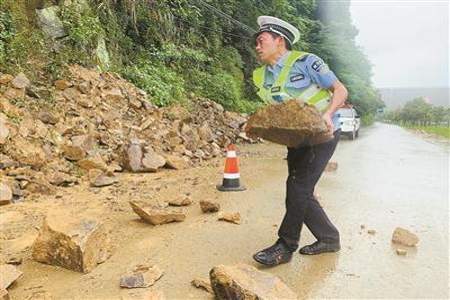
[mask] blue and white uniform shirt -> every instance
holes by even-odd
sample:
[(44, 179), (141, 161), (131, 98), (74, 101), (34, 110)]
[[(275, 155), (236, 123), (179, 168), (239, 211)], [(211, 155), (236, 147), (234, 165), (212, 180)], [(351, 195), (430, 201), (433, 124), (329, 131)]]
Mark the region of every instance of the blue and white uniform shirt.
[[(336, 75), (331, 71), (326, 63), (319, 57), (313, 54), (307, 54), (295, 62), (290, 71), (285, 87), (288, 94), (297, 95), (303, 90), (307, 88), (312, 84), (316, 84), (322, 88), (329, 89), (337, 79)], [(278, 77), (284, 65), (285, 60), (290, 55), (290, 50), (277, 60), (274, 66), (268, 65), (266, 69), (264, 85), (265, 88), (271, 88), (275, 81)], [(340, 128), (339, 116), (335, 113), (332, 118), (335, 131)]]

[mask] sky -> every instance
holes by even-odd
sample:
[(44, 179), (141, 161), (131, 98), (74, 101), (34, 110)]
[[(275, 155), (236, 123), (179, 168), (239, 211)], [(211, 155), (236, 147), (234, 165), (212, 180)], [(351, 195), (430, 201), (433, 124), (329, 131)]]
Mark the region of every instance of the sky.
[(399, 87), (450, 87), (449, 64), (449, 20), (450, 0), (351, 0), (351, 11), (353, 23), (360, 31), (356, 39), (356, 43), (361, 46), (373, 65), (373, 82), (376, 88)]

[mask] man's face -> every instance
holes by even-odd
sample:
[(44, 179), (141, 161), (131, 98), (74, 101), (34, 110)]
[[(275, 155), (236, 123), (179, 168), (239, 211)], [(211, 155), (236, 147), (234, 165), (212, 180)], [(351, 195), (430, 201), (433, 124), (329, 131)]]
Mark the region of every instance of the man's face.
[(281, 36), (273, 37), (269, 32), (263, 32), (257, 36), (256, 41), (256, 50), (259, 60), (264, 63), (268, 63), (272, 61), (273, 57), (276, 57), (279, 52), (281, 46), (283, 47), (282, 43), (283, 39)]

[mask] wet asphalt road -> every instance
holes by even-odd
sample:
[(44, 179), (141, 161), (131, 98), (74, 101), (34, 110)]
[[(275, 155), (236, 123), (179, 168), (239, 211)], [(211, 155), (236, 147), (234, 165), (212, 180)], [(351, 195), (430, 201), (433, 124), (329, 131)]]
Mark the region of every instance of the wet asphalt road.
[[(321, 197), (321, 203), (341, 233), (342, 250), (338, 253), (304, 257), (296, 252), (291, 263), (268, 269), (260, 266), (252, 260), (253, 253), (272, 244), (277, 238), (276, 233), (284, 212), (285, 179), (287, 172), (284, 147), (268, 143), (241, 147), (241, 182), (247, 186), (246, 192), (224, 193), (216, 191), (215, 186), (222, 178), (222, 165), (182, 171), (174, 179), (174, 184), (184, 182), (183, 176), (198, 176), (200, 184), (191, 187), (196, 203), (203, 198), (220, 202), (222, 211), (241, 212), (242, 225), (219, 222), (216, 214), (202, 214), (197, 203), (191, 206), (185, 222), (154, 227), (139, 221), (127, 206), (128, 198), (117, 198), (118, 203), (125, 203), (128, 208), (109, 221), (116, 226), (113, 233), (120, 235), (112, 257), (89, 274), (84, 275), (60, 268), (41, 264), (28, 260), (20, 267), (26, 275), (11, 292), (13, 299), (26, 299), (35, 285), (52, 293), (54, 299), (127, 299), (142, 291), (119, 289), (118, 280), (128, 267), (145, 262), (159, 265), (165, 275), (155, 284), (155, 288), (162, 290), (167, 299), (213, 299), (212, 295), (191, 286), (190, 281), (198, 277), (207, 278), (211, 267), (220, 264), (247, 263), (278, 276), (302, 298), (316, 298), (364, 299), (371, 298), (449, 298), (449, 148), (447, 144), (412, 133), (396, 126), (376, 124), (362, 130), (358, 139), (353, 142), (343, 137), (332, 160), (339, 164), (336, 172), (323, 174), (317, 189)], [(400, 247), (391, 244), (392, 232), (398, 225), (416, 233), (421, 240), (416, 248), (407, 248), (407, 256), (398, 256), (395, 250)], [(314, 239), (305, 227), (301, 239), (301, 245), (312, 243)], [(155, 175), (142, 175), (143, 180), (154, 180)], [(374, 235), (366, 233), (370, 229), (377, 231)]]

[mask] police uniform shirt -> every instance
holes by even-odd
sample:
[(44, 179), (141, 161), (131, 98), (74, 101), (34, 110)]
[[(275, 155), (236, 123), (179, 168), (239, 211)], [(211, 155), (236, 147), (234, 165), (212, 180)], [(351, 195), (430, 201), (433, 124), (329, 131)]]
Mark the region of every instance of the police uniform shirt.
[[(289, 94), (294, 95), (309, 87), (312, 84), (316, 84), (322, 88), (329, 89), (337, 79), (336, 75), (331, 71), (321, 58), (313, 54), (307, 54), (307, 55), (296, 61), (290, 71), (287, 82), (285, 86), (286, 90)], [(291, 52), (287, 51), (283, 56), (279, 58), (275, 65), (267, 65), (266, 69), (264, 85), (265, 88), (270, 88), (278, 77), (284, 65), (284, 62)], [(332, 117), (334, 128), (335, 131), (340, 128), (339, 116), (335, 113)]]

